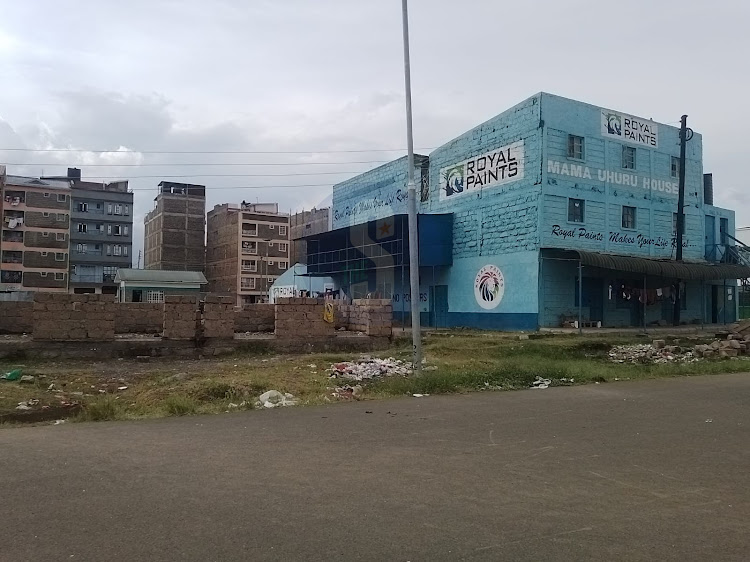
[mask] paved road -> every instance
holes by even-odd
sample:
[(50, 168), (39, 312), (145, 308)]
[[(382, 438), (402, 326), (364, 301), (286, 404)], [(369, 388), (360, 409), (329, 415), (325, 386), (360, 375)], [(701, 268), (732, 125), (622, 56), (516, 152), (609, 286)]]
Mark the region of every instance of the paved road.
[(0, 560), (122, 561), (392, 560), (747, 560), (750, 554), (750, 375), (728, 375), (523, 391), (422, 398), (151, 421), (63, 425), (0, 430)]

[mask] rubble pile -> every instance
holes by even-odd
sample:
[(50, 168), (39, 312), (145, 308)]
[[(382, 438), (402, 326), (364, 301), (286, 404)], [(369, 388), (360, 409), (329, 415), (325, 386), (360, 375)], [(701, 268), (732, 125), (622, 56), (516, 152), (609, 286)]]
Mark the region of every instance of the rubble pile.
[(377, 358), (364, 357), (359, 360), (352, 362), (342, 362), (331, 365), (330, 372), (330, 377), (359, 381), (368, 380), (392, 376), (404, 376), (412, 374), (411, 368), (405, 363), (392, 357), (383, 359)]
[(641, 344), (616, 346), (611, 349), (609, 353), (609, 360), (616, 363), (631, 363), (635, 364), (640, 363), (652, 364), (675, 363), (673, 362), (682, 363), (694, 362), (698, 360), (700, 356), (696, 356), (691, 349), (682, 347), (678, 345), (665, 345), (665, 340), (654, 340), (653, 344)]
[(732, 333), (722, 340), (717, 339), (709, 344), (702, 344), (694, 346), (694, 352), (696, 356), (707, 358), (715, 357), (724, 358), (736, 357), (742, 355), (750, 355), (750, 335), (745, 335), (738, 333)]

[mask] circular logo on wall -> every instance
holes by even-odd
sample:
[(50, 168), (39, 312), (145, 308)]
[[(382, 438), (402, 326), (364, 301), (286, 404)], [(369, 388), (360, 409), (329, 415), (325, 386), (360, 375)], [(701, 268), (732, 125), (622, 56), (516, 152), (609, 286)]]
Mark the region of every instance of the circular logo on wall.
[(475, 298), (480, 307), (487, 309), (493, 309), (497, 307), (501, 301), (504, 295), (504, 278), (500, 269), (494, 265), (486, 265), (479, 270), (475, 279), (474, 286), (474, 290)]

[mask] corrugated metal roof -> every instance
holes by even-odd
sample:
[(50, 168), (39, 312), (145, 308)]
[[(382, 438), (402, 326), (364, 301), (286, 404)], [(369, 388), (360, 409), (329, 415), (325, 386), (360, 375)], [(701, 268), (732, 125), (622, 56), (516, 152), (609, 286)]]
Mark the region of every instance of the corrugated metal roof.
[(579, 250), (562, 250), (560, 254), (568, 254), (571, 258), (580, 260), (582, 264), (600, 268), (632, 273), (637, 273), (671, 279), (694, 280), (710, 280), (750, 278), (750, 267), (735, 264), (715, 263), (701, 263), (679, 262), (672, 260), (661, 260), (650, 258), (599, 253)]
[(47, 179), (43, 179), (32, 177), (28, 177), (11, 175), (7, 175), (5, 180), (7, 185), (12, 186), (22, 186), (57, 189), (70, 189), (70, 182), (67, 180)]
[(126, 269), (122, 268), (117, 271), (115, 282), (147, 282), (197, 284), (208, 284), (203, 272), (187, 271), (154, 270), (148, 269)]

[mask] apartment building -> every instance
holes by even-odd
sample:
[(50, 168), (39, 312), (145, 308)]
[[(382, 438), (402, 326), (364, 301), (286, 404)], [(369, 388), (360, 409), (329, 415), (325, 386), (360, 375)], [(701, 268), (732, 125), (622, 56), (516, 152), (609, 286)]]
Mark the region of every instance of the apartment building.
[(269, 289), (276, 279), (289, 268), (289, 215), (279, 213), (277, 203), (244, 203), (240, 205), (232, 204), (217, 205), (207, 214), (206, 275), (209, 292), (234, 296), (238, 305), (268, 301)]
[(203, 271), (205, 263), (205, 186), (163, 181), (158, 184), (159, 192), (155, 200), (155, 208), (147, 214), (144, 220), (145, 233), (144, 242), (144, 268), (149, 269), (188, 271)]
[(68, 291), (69, 245), (70, 241), (69, 232), (71, 196), (70, 182), (66, 180), (36, 178), (6, 175), (5, 167), (0, 167), (0, 211), (2, 215), (2, 235), (0, 239), (0, 291), (45, 291), (64, 292)]

